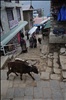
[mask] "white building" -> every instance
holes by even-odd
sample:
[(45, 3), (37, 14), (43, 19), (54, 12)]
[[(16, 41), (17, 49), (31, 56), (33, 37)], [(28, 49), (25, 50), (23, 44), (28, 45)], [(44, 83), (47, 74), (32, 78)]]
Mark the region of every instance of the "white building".
[(21, 31), (25, 32), (24, 31), (24, 27), (27, 25), (27, 21), (23, 21), (23, 17), (22, 6), (21, 1), (17, 0), (1, 0), (1, 6), (0, 8), (1, 12), (0, 25), (1, 32), (0, 30), (1, 38), (1, 50), (3, 50), (4, 51), (4, 55), (5, 53), (4, 45), (5, 46), (9, 44), (13, 44), (19, 41), (18, 40), (17, 34)]

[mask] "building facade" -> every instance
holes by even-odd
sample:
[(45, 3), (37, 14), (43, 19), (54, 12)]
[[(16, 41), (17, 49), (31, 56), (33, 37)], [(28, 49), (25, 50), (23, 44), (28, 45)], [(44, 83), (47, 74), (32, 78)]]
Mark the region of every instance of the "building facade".
[(4, 49), (4, 46), (10, 44), (10, 43), (13, 44), (14, 42), (14, 40), (18, 40), (18, 36), (17, 38), (19, 32), (22, 31), (20, 32), (25, 32), (24, 27), (26, 26), (27, 22), (25, 21), (23, 21), (23, 17), (22, 6), (21, 1), (17, 0), (2, 0), (1, 3), (1, 8), (0, 6), (1, 13), (0, 24), (0, 28), (1, 32), (0, 30), (1, 38), (1, 48)]
[(33, 12), (34, 8), (30, 5), (24, 5), (22, 6), (23, 10), (23, 14), (24, 20), (28, 21), (28, 23), (25, 28), (25, 30), (30, 30), (33, 26)]

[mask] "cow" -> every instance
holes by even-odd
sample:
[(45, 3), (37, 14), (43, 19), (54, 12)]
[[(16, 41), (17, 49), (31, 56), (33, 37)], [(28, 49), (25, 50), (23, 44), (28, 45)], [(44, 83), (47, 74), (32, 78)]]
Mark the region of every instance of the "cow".
[(22, 74), (24, 74), (28, 73), (31, 77), (34, 81), (35, 80), (33, 76), (32, 76), (30, 72), (34, 72), (34, 73), (38, 74), (38, 70), (36, 66), (35, 65), (31, 65), (31, 66), (27, 63), (29, 62), (24, 61), (21, 61), (17, 59), (18, 60), (8, 62), (8, 68), (7, 77), (7, 81), (9, 79), (9, 75), (10, 73), (14, 73), (18, 76), (17, 72), (18, 73), (20, 73), (20, 78), (22, 81)]

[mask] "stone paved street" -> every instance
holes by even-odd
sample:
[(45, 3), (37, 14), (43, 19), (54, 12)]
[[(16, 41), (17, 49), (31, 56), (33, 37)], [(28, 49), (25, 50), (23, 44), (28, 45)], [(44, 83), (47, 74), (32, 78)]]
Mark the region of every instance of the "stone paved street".
[(66, 83), (62, 82), (60, 82), (57, 80), (51, 80), (45, 81), (40, 79), (39, 75), (35, 75), (34, 77), (36, 78), (36, 81), (34, 81), (27, 75), (23, 75), (23, 80), (21, 81), (19, 77), (20, 76), (16, 77), (16, 76), (12, 74), (10, 75), (10, 79), (8, 80), (6, 80), (6, 70), (4, 70), (2, 71), (3, 75), (3, 77), (1, 74), (1, 100), (66, 100)]
[[(31, 74), (34, 76), (35, 80), (34, 82), (31, 77), (27, 74), (23, 74), (23, 80), (21, 81), (19, 76), (14, 75), (16, 74), (11, 73), (8, 81), (6, 78), (7, 78), (6, 74), (7, 70), (7, 66), (6, 68), (1, 70), (1, 100), (66, 100), (66, 82), (63, 81), (63, 77), (62, 75), (63, 71), (66, 72), (63, 67), (61, 68), (57, 62), (58, 60), (58, 56), (57, 52), (49, 53), (48, 39), (46, 37), (43, 41), (41, 46), (42, 50), (40, 52), (40, 48), (39, 43), (37, 48), (31, 48), (33, 49), (28, 48), (28, 53), (18, 55), (17, 57), (22, 59), (24, 59), (22, 60), (27, 59), (30, 64), (34, 64), (36, 61), (36, 65), (39, 71), (39, 74), (38, 75), (33, 73)], [(62, 61), (62, 64), (66, 64), (66, 63)], [(56, 64), (57, 64), (57, 66), (53, 66)], [(65, 75), (64, 76), (66, 79)]]

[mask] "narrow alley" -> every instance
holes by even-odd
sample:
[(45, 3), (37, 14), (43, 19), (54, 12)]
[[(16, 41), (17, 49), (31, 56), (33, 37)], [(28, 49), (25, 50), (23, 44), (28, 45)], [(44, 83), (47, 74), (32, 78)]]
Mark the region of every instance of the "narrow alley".
[[(34, 82), (28, 74), (24, 74), (23, 76), (23, 80), (21, 81), (19, 76), (14, 75), (16, 74), (11, 73), (8, 81), (7, 78), (6, 74), (7, 70), (7, 67), (4, 68), (6, 69), (1, 70), (1, 96), (2, 94), (1, 98), (3, 98), (0, 100), (66, 100), (66, 83), (62, 81), (64, 81), (66, 80), (62, 77), (65, 77), (66, 78), (64, 74), (63, 75), (62, 67), (61, 69), (58, 62), (57, 64), (58, 57), (63, 58), (61, 57), (64, 56), (65, 58), (64, 58), (60, 60), (66, 59), (66, 58), (66, 56), (61, 52), (63, 55), (60, 55), (58, 56), (58, 52), (56, 51), (57, 52), (53, 51), (55, 52), (50, 52), (49, 47), (48, 37), (45, 37), (43, 41), (42, 39), (42, 43), (40, 47), (38, 42), (38, 44), (37, 48), (28, 48), (28, 53), (19, 54), (16, 58), (20, 58), (24, 60), (29, 60), (27, 61), (31, 64), (35, 64), (37, 67), (39, 71), (39, 74), (36, 74), (32, 73), (33, 77), (34, 75), (35, 80)], [(40, 52), (40, 48), (41, 46), (42, 50)]]

